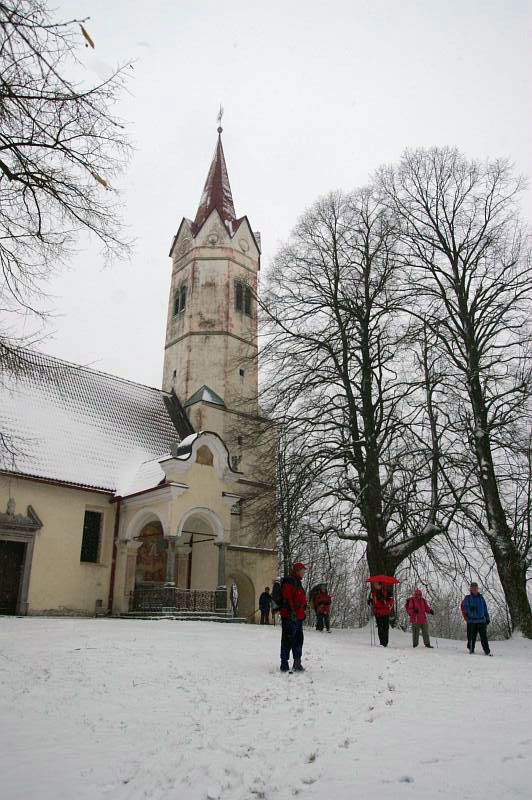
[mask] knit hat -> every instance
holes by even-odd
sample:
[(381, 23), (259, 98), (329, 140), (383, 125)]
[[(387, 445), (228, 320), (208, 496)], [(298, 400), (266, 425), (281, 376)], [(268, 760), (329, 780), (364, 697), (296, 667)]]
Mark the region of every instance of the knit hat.
[(422, 595), (422, 591), (420, 589), (416, 589), (414, 592), (414, 596), (419, 597), (423, 596)]
[(301, 562), (296, 562), (292, 564), (292, 570), (295, 572), (306, 569), (305, 565)]

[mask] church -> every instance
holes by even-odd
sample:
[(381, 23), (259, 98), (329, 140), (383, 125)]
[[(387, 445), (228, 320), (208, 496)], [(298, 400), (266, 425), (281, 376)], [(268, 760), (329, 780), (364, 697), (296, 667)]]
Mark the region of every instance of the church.
[(219, 127), (215, 150), (196, 215), (182, 220), (170, 248), (171, 270), (162, 388), (153, 388), (29, 350), (18, 353), (12, 365), (4, 363), (0, 396), (0, 430), (4, 442), (0, 485), (0, 613), (28, 615), (132, 615), (255, 621), (259, 595), (278, 573), (272, 510), (275, 494), (275, 459), (268, 444), (270, 425), (260, 415), (258, 403), (257, 294), (261, 236), (253, 230), (246, 216), (236, 217)]

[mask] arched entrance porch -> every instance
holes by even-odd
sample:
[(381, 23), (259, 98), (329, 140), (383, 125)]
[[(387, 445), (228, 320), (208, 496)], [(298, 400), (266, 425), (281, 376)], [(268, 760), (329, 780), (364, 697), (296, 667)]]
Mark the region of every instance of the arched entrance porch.
[(176, 535), (165, 535), (163, 526), (157, 519), (143, 520), (142, 528), (134, 538), (135, 546), (131, 550), (131, 556), (134, 560), (134, 580), (130, 608), (135, 611), (169, 612), (180, 611), (225, 612), (227, 608), (227, 594), (225, 582), (225, 548), (223, 523), (215, 513), (207, 508), (194, 508), (185, 513), (179, 523)]

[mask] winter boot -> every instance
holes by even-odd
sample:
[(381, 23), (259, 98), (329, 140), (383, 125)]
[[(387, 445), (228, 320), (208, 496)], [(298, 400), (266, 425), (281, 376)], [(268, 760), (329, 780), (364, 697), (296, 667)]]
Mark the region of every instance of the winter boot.
[(293, 667), (293, 671), (301, 672), (306, 670), (305, 669), (302, 665), (300, 659), (295, 659), (294, 662)]
[(280, 671), (283, 672), (288, 672), (289, 670), (289, 664), (285, 662), (282, 662), (280, 666)]

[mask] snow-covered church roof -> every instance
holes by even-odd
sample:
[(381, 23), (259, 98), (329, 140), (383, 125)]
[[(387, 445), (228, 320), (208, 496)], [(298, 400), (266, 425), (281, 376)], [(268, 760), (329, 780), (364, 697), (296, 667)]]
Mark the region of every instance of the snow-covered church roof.
[(3, 365), (0, 392), (0, 434), (4, 439), (0, 467), (2, 471), (113, 492), (132, 476), (142, 463), (168, 454), (174, 445), (193, 431), (176, 396), (157, 389), (54, 358), (34, 351), (23, 351), (22, 366)]

